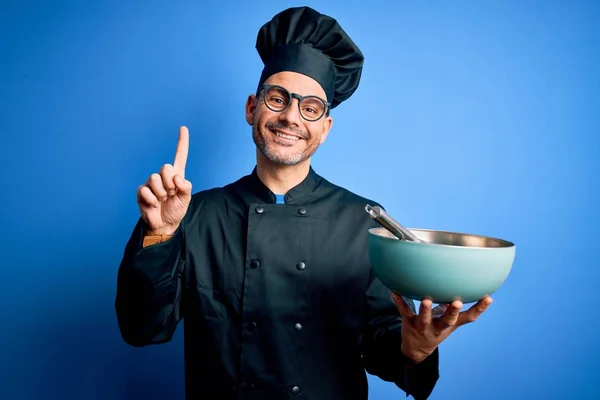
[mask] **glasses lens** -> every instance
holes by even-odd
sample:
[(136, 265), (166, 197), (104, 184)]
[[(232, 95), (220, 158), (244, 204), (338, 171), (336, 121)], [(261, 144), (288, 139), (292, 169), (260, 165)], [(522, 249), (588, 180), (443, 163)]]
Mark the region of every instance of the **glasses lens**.
[(288, 92), (281, 88), (277, 87), (270, 87), (265, 93), (264, 97), (265, 103), (271, 110), (276, 111), (281, 111), (287, 108), (287, 107), (290, 102), (290, 96)]
[[(268, 87), (264, 94), (264, 101), (268, 108), (276, 112), (284, 111), (289, 105), (291, 101), (291, 96), (289, 92), (281, 87), (276, 86), (272, 87)], [(324, 114), (326, 110), (326, 105), (323, 100), (315, 96), (308, 96), (303, 99), (299, 105), (301, 116), (308, 121), (315, 121), (321, 118)]]
[(303, 117), (309, 121), (313, 121), (319, 119), (324, 113), (326, 107), (324, 103), (320, 98), (314, 97), (308, 97), (304, 98), (300, 105), (300, 110)]

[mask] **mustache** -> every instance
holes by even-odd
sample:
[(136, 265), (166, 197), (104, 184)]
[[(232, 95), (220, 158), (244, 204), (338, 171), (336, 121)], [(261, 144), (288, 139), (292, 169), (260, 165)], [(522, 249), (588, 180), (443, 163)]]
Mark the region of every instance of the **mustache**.
[(309, 135), (305, 132), (301, 130), (294, 128), (291, 127), (287, 124), (279, 122), (268, 122), (265, 126), (269, 129), (275, 129), (286, 130), (292, 132), (300, 137), (304, 139), (308, 139)]

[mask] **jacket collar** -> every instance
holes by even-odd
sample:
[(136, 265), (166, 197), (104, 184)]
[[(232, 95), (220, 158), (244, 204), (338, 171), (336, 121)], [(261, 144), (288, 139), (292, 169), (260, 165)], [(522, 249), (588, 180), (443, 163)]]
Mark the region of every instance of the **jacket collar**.
[[(294, 187), (289, 190), (285, 195), (285, 202), (289, 204), (297, 203), (303, 197), (314, 192), (322, 179), (314, 170), (311, 166), (307, 175), (304, 180)], [(252, 172), (248, 177), (249, 187), (252, 192), (263, 202), (271, 204), (276, 202), (275, 194), (261, 181), (257, 173), (257, 167), (255, 166)]]

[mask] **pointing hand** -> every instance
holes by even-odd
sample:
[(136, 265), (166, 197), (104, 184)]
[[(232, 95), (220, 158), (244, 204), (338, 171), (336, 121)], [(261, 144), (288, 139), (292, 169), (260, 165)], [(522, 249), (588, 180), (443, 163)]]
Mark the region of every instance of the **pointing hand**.
[(191, 200), (192, 184), (185, 177), (185, 168), (188, 154), (189, 142), (189, 130), (182, 125), (179, 132), (179, 139), (173, 164), (165, 164), (158, 173), (153, 173), (145, 184), (140, 186), (137, 191), (137, 200), (141, 215), (148, 227), (148, 234), (171, 234), (176, 231), (185, 215)]

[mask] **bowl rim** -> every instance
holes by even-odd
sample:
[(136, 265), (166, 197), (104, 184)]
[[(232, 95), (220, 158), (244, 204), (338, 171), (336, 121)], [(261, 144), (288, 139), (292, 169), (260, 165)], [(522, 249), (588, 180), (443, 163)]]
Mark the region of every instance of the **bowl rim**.
[(384, 227), (378, 226), (380, 227), (369, 228), (368, 232), (371, 236), (390, 241), (403, 242), (407, 245), (422, 246), (448, 247), (451, 248), (492, 250), (505, 249), (515, 249), (516, 247), (515, 243), (507, 240), (485, 235), (458, 232), (445, 230), (441, 230), (422, 228), (406, 228), (411, 231), (430, 232), (435, 232), (448, 234), (465, 235), (502, 242), (503, 246), (499, 247), (465, 246), (436, 243), (422, 243), (411, 241), (402, 241), (397, 238), (386, 236), (376, 233), (383, 231), (391, 235), (394, 235)]

